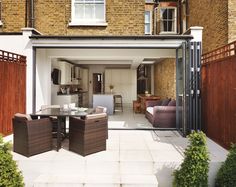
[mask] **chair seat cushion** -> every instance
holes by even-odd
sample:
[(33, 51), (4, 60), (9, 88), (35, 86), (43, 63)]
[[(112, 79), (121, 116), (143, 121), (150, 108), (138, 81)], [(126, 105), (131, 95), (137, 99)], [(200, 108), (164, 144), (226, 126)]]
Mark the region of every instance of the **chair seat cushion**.
[(146, 111), (153, 115), (153, 107), (148, 107), (147, 106)]
[(13, 116), (16, 118), (18, 118), (30, 121), (31, 120), (32, 120), (31, 116), (27, 114), (17, 113)]
[(86, 116), (86, 119), (93, 119), (106, 117), (108, 115), (105, 113), (99, 113), (95, 114), (91, 114)]

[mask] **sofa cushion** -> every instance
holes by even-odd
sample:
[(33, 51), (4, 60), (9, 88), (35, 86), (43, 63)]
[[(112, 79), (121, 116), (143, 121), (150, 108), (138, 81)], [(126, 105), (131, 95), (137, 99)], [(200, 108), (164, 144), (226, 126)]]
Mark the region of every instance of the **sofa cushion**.
[(165, 99), (162, 101), (162, 106), (167, 106), (171, 99), (167, 99), (169, 98)]
[(147, 106), (146, 111), (153, 115), (153, 107), (148, 107)]
[(171, 100), (168, 104), (168, 106), (176, 106), (176, 100)]

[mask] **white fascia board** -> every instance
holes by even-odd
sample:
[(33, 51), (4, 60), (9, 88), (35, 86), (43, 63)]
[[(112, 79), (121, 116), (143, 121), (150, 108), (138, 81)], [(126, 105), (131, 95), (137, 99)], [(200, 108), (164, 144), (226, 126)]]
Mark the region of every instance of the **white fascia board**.
[(118, 47), (125, 48), (170, 48), (176, 48), (180, 46), (185, 40), (169, 40), (171, 39), (165, 40), (96, 40), (91, 40), (93, 39), (85, 40), (69, 40), (49, 39), (38, 39), (34, 40), (33, 38), (32, 43), (33, 47), (87, 47), (93, 47), (97, 48), (108, 47), (114, 48)]

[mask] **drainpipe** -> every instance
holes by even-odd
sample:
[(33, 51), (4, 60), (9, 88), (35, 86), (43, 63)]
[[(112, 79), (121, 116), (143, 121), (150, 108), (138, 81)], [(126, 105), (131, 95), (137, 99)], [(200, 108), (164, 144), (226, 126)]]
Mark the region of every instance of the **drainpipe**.
[(27, 23), (28, 19), (28, 1), (26, 0), (25, 3), (25, 27), (29, 26), (28, 25)]
[(178, 6), (177, 4), (178, 8), (178, 16), (179, 20), (178, 18), (179, 22), (179, 34), (182, 34), (183, 32), (182, 16), (182, 9), (181, 5), (182, 7), (181, 0), (178, 0)]
[(186, 0), (185, 4), (186, 2), (186, 7), (185, 5), (186, 9), (185, 11), (186, 13), (186, 28), (188, 28), (189, 23), (188, 25), (189, 21), (189, 7), (188, 0)]
[(31, 5), (30, 9), (31, 15), (30, 13), (31, 16), (30, 21), (31, 19), (31, 23), (30, 27), (34, 28), (34, 0), (31, 0), (30, 5)]

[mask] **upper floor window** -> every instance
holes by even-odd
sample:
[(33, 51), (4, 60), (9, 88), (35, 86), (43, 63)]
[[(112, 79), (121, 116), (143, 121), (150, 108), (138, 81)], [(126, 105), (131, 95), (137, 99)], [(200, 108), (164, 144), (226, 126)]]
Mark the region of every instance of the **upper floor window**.
[(160, 29), (161, 33), (176, 33), (176, 8), (171, 7), (167, 7), (165, 8), (161, 8), (160, 11)]
[(152, 23), (151, 18), (151, 11), (145, 11), (145, 34), (151, 34), (152, 33), (151, 24)]
[(104, 24), (105, 22), (105, 0), (72, 0), (72, 20), (71, 24), (84, 25), (95, 25)]

